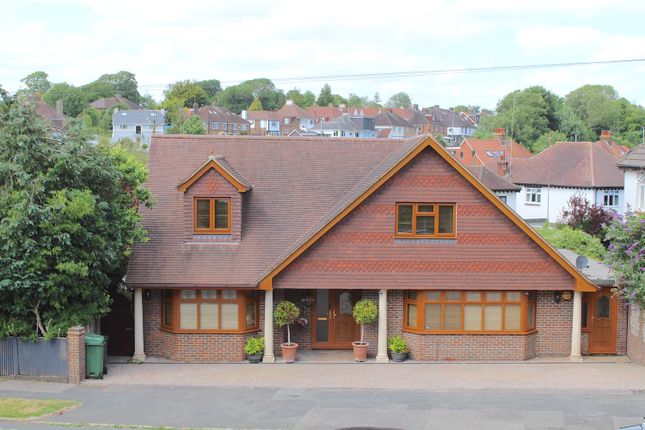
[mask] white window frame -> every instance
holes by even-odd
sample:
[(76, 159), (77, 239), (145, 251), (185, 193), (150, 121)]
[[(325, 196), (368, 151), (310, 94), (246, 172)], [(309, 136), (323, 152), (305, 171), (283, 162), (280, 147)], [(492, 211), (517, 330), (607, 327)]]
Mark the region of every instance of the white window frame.
[(619, 200), (619, 190), (605, 190), (604, 189), (603, 194), (602, 206), (613, 208), (618, 207), (620, 203)]
[(634, 202), (636, 206), (635, 210), (640, 211), (645, 211), (645, 173), (640, 175), (637, 179), (636, 184), (636, 198)]
[(525, 204), (530, 205), (541, 205), (541, 197), (542, 189), (539, 187), (527, 187), (525, 190)]

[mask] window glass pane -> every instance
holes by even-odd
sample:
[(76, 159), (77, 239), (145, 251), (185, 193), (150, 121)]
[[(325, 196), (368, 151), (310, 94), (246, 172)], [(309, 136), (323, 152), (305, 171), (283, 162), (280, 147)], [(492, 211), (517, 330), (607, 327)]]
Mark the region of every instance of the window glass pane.
[(256, 326), (257, 320), (256, 311), (256, 307), (255, 303), (247, 303), (246, 306), (246, 315), (245, 313), (246, 328), (251, 328)]
[(517, 331), (521, 330), (521, 305), (505, 305), (505, 318), (504, 320), (505, 330), (510, 331)]
[(444, 307), (444, 330), (461, 330), (461, 318), (462, 304), (445, 304)]
[(509, 302), (517, 302), (521, 301), (521, 293), (519, 292), (506, 292), (506, 301)]
[(416, 328), (417, 326), (417, 306), (413, 304), (408, 304), (407, 309), (408, 320), (407, 322), (407, 326)]
[[(536, 328), (535, 327), (535, 323), (536, 305), (534, 302), (529, 302), (527, 310), (527, 328), (532, 329)], [(586, 320), (582, 320), (585, 322), (586, 324)]]
[(454, 206), (439, 206), (439, 233), (453, 233), (453, 216)]
[(216, 299), (217, 295), (217, 290), (201, 290), (200, 294), (203, 299)]
[(464, 331), (481, 331), (482, 327), (482, 306), (480, 305), (468, 304), (464, 306)]
[(197, 329), (197, 303), (180, 303), (180, 309), (179, 307), (180, 317), (180, 329)]
[(221, 329), (238, 329), (238, 304), (221, 303)]
[(581, 312), (581, 327), (583, 328), (587, 328), (588, 310), (588, 301), (584, 300), (582, 303)]
[(164, 325), (171, 326), (172, 326), (172, 303), (168, 302), (164, 302)]
[(439, 291), (430, 291), (426, 292), (426, 299), (432, 301), (440, 301), (441, 297), (441, 292)]
[(463, 294), (459, 291), (447, 291), (445, 294), (447, 302), (448, 301), (461, 301), (462, 295)]
[(441, 330), (441, 304), (425, 304), (424, 324), (424, 328), (428, 330)]
[(434, 206), (432, 205), (419, 205), (418, 208), (418, 212), (434, 212)]
[(595, 308), (595, 318), (609, 318), (610, 310), (610, 298), (607, 296), (601, 296), (597, 298)]
[(237, 298), (237, 291), (235, 290), (222, 290), (221, 293), (222, 299), (229, 300), (233, 300)]
[(434, 234), (434, 224), (435, 216), (416, 216), (416, 234)]
[(398, 216), (397, 233), (412, 233), (412, 205), (398, 205)]
[(228, 200), (215, 200), (215, 229), (228, 229), (229, 225), (228, 216), (229, 215), (228, 208)]
[(415, 300), (417, 299), (418, 292), (413, 290), (408, 290), (407, 295), (408, 299)]
[(195, 299), (196, 297), (196, 291), (194, 290), (181, 290), (180, 297), (181, 295), (181, 299)]
[(466, 300), (470, 302), (477, 302), (481, 301), (481, 292), (477, 292), (479, 291), (475, 292), (467, 292), (466, 295)]
[(200, 329), (207, 330), (218, 329), (218, 303), (200, 303)]
[(197, 223), (196, 228), (201, 229), (210, 229), (210, 200), (197, 200)]
[(487, 292), (486, 295), (486, 300), (489, 302), (497, 302), (501, 301), (501, 292)]
[(502, 305), (486, 305), (485, 308), (484, 326), (484, 330), (489, 331), (502, 331)]

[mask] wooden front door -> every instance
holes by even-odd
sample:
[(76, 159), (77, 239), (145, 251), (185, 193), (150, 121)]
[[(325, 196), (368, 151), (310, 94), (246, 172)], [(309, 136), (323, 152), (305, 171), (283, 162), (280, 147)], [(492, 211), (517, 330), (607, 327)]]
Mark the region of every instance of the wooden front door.
[(612, 354), (616, 353), (616, 330), (617, 308), (617, 301), (611, 292), (609, 288), (603, 288), (590, 297), (589, 304), (589, 310), (591, 314), (590, 326), (589, 349), (589, 353), (594, 354)]
[(322, 349), (338, 349), (351, 348), (351, 342), (357, 340), (359, 335), (358, 326), (355, 322), (352, 315), (353, 306), (358, 299), (358, 293), (350, 290), (315, 290), (312, 308), (312, 347)]

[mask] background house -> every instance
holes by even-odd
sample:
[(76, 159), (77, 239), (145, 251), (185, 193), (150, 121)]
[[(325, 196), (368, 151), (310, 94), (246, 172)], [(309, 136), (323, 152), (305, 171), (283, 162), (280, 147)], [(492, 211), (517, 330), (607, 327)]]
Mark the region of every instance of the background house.
[(112, 121), (112, 141), (116, 142), (121, 139), (126, 138), (146, 145), (150, 143), (151, 136), (154, 134), (164, 134), (165, 115), (165, 111), (161, 110), (119, 110), (118, 108), (113, 112)]
[(378, 137), (398, 138), (398, 139), (415, 136), (417, 133), (417, 128), (407, 121), (394, 113), (390, 110), (382, 110), (375, 118), (375, 129), (379, 132)]
[(343, 114), (329, 121), (322, 121), (317, 125), (309, 130), (321, 135), (335, 137), (373, 138), (377, 137), (377, 132), (375, 128), (375, 120), (373, 117), (355, 116), (351, 116), (348, 114)]
[(306, 130), (315, 126), (315, 118), (313, 115), (297, 105), (291, 100), (287, 100), (284, 106), (276, 112), (280, 119), (281, 129), (281, 133), (284, 135), (288, 135), (292, 130), (297, 129)]
[[(222, 107), (214, 106), (204, 106), (196, 110), (198, 116), (200, 117), (204, 126), (207, 131), (207, 134), (224, 134), (231, 135), (248, 134), (250, 125), (248, 121), (228, 110)], [(193, 113), (195, 110), (193, 107)]]
[(641, 212), (645, 212), (645, 143), (634, 148), (617, 162), (617, 166), (624, 172), (624, 193), (625, 209)]
[(281, 135), (280, 118), (277, 112), (263, 110), (265, 111), (242, 111), (241, 117), (249, 122), (249, 134), (254, 135), (272, 135), (277, 136)]
[(431, 133), (441, 136), (447, 140), (450, 146), (455, 146), (460, 145), (464, 138), (473, 135), (477, 128), (477, 124), (450, 109), (443, 109), (438, 106), (424, 109), (423, 111), (430, 122), (430, 129)]
[(497, 128), (494, 132), (494, 139), (478, 139), (470, 137), (466, 137), (460, 145), (451, 150), (456, 158), (466, 166), (484, 166), (501, 176), (508, 174), (510, 169), (509, 160), (516, 158), (529, 158), (533, 155), (527, 148), (507, 137), (503, 128)]
[(90, 103), (90, 107), (99, 111), (103, 110), (107, 110), (116, 106), (120, 106), (124, 107), (128, 110), (140, 110), (141, 108), (137, 103), (133, 102), (126, 98), (117, 94), (113, 97), (101, 98), (94, 101)]

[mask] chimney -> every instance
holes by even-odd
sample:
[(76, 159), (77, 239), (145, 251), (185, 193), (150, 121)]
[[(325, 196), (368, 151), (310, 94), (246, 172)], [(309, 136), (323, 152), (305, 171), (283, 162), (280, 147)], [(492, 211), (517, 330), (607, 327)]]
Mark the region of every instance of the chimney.
[(497, 172), (498, 176), (503, 177), (507, 176), (508, 170), (508, 162), (502, 158), (498, 160), (497, 165)]
[(504, 128), (495, 128), (493, 133), (496, 138), (503, 138), (506, 136)]
[(612, 135), (611, 131), (607, 130), (601, 130), (600, 135), (600, 140), (607, 141), (611, 141), (611, 137)]
[(245, 121), (247, 118), (247, 110), (242, 110), (241, 112), (241, 116)]
[(57, 99), (55, 105), (55, 111), (57, 116), (59, 117), (63, 117), (63, 103), (62, 99)]

